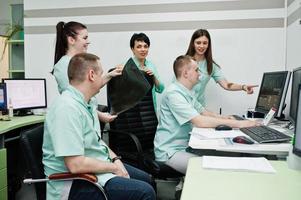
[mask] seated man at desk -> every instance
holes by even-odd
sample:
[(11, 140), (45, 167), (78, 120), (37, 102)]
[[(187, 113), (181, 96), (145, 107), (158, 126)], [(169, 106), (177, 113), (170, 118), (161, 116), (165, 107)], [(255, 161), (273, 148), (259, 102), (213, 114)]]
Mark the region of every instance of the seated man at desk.
[[(153, 183), (150, 175), (138, 169), (122, 163), (120, 159), (100, 138), (100, 128), (95, 104), (91, 103), (91, 98), (99, 92), (103, 82), (102, 74), (103, 72), (98, 57), (92, 54), (82, 53), (74, 56), (69, 63), (68, 74), (70, 85), (54, 102), (48, 111), (45, 122), (43, 145), (43, 162), (46, 176), (56, 173), (66, 172), (77, 173), (94, 173), (98, 178), (98, 183), (104, 187), (106, 193), (111, 200), (130, 199), (150, 200), (155, 199), (156, 194), (151, 184)], [(98, 200), (103, 199), (97, 188), (93, 185), (80, 180), (75, 180), (71, 182), (51, 181), (47, 183), (47, 199), (79, 199), (85, 199)]]
[(190, 157), (197, 156), (184, 150), (188, 147), (188, 142), (190, 137), (189, 133), (194, 125), (196, 127), (206, 128), (215, 127), (219, 125), (227, 125), (231, 127), (237, 128), (255, 126), (257, 122), (246, 120), (238, 121), (224, 116), (218, 115), (209, 111), (205, 110), (203, 106), (196, 100), (192, 90), (193, 87), (198, 81), (200, 74), (197, 64), (190, 56), (179, 56), (174, 62), (173, 67), (176, 79), (167, 89), (164, 94), (161, 102), (159, 123), (157, 129), (154, 141), (156, 161), (164, 162), (171, 167), (184, 174), (186, 173), (187, 164)]

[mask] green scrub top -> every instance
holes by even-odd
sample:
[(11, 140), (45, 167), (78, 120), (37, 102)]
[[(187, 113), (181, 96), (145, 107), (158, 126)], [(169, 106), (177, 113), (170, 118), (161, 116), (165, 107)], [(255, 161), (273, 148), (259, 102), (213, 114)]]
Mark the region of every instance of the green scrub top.
[(217, 65), (213, 63), (213, 67), (211, 75), (208, 74), (207, 69), (207, 62), (205, 59), (204, 61), (200, 61), (198, 64), (198, 67), (201, 73), (199, 82), (193, 87), (193, 91), (195, 92), (198, 102), (205, 107), (206, 106), (205, 91), (207, 85), (211, 78), (212, 78), (217, 82), (221, 80), (225, 80), (225, 78), (221, 70)]
[[(150, 69), (153, 73), (156, 78), (159, 82), (159, 85), (157, 86), (155, 86), (155, 83), (152, 89), (152, 94), (154, 105), (155, 111), (157, 111), (157, 105), (156, 96), (156, 92), (158, 93), (162, 93), (165, 87), (163, 83), (160, 79), (159, 75), (155, 66), (152, 62), (146, 59), (145, 60), (144, 64), (146, 68), (146, 69)], [(136, 57), (132, 57), (137, 67), (141, 70), (140, 64), (137, 58)]]
[(58, 90), (60, 94), (69, 86), (69, 81), (67, 71), (68, 73), (68, 66), (70, 61), (72, 57), (68, 56), (69, 55), (65, 55), (54, 65), (54, 69), (53, 74), (54, 75), (58, 86)]
[(164, 93), (162, 99), (160, 109), (160, 116), (158, 125), (154, 141), (155, 153), (156, 160), (164, 162), (168, 160), (175, 153), (179, 151), (184, 151), (188, 146), (188, 142), (190, 137), (189, 133), (192, 129), (192, 124), (190, 120), (199, 115), (204, 109), (200, 103), (196, 100), (195, 95), (193, 91), (189, 90), (184, 86), (176, 80), (170, 85)]
[[(85, 102), (83, 94), (73, 87), (69, 86), (54, 102), (49, 109), (46, 116), (44, 129), (43, 148), (43, 160), (45, 175), (48, 176), (54, 173), (68, 172), (64, 162), (64, 156), (77, 156), (81, 155), (105, 161), (110, 162), (109, 154), (109, 150), (107, 146), (100, 138), (100, 128), (95, 103), (91, 102), (87, 103)], [(62, 190), (66, 187), (67, 182), (61, 181), (49, 181), (47, 184), (47, 199), (61, 199), (63, 194)], [(109, 173), (102, 173), (100, 174), (96, 174), (98, 178), (98, 183), (103, 186), (110, 179), (116, 175)]]

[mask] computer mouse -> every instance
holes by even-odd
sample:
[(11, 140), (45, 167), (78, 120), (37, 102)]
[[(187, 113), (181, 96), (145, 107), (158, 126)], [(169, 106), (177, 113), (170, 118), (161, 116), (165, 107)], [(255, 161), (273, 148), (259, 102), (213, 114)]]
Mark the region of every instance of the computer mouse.
[(242, 136), (236, 136), (238, 137), (234, 137), (232, 140), (233, 142), (243, 144), (254, 144), (254, 142), (250, 139), (248, 137)]
[(224, 131), (227, 130), (232, 130), (232, 127), (231, 127), (227, 125), (219, 125), (215, 127), (215, 130), (219, 131), (224, 130)]

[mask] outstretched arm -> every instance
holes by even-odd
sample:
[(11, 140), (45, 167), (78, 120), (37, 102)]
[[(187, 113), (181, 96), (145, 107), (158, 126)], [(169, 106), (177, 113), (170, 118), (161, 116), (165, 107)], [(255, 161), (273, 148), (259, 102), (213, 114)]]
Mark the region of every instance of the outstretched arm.
[(257, 85), (248, 85), (242, 84), (244, 85), (228, 82), (228, 81), (224, 79), (225, 80), (222, 80), (218, 81), (219, 85), (226, 90), (233, 91), (238, 91), (242, 90), (246, 92), (247, 94), (251, 94), (255, 91), (252, 89), (259, 86)]
[(103, 86), (113, 78), (113, 77), (118, 76), (122, 74), (122, 71), (124, 67), (123, 65), (117, 65), (114, 70), (110, 71), (112, 72), (105, 73), (102, 75), (103, 81)]

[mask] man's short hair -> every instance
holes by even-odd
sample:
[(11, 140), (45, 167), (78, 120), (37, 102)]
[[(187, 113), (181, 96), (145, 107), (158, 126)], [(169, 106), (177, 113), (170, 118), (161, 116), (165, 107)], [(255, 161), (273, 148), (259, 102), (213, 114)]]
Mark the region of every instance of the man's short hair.
[(180, 77), (181, 74), (183, 70), (183, 67), (193, 61), (193, 58), (191, 56), (185, 55), (180, 55), (182, 56), (178, 56), (174, 62), (173, 67), (176, 78)]
[(93, 54), (87, 53), (79, 53), (72, 57), (72, 58), (69, 63), (68, 70), (68, 74), (69, 82), (73, 81), (78, 82), (83, 82), (85, 79), (88, 70), (92, 69), (97, 72), (97, 71), (101, 70), (100, 69), (97, 62), (99, 59), (99, 57)]

